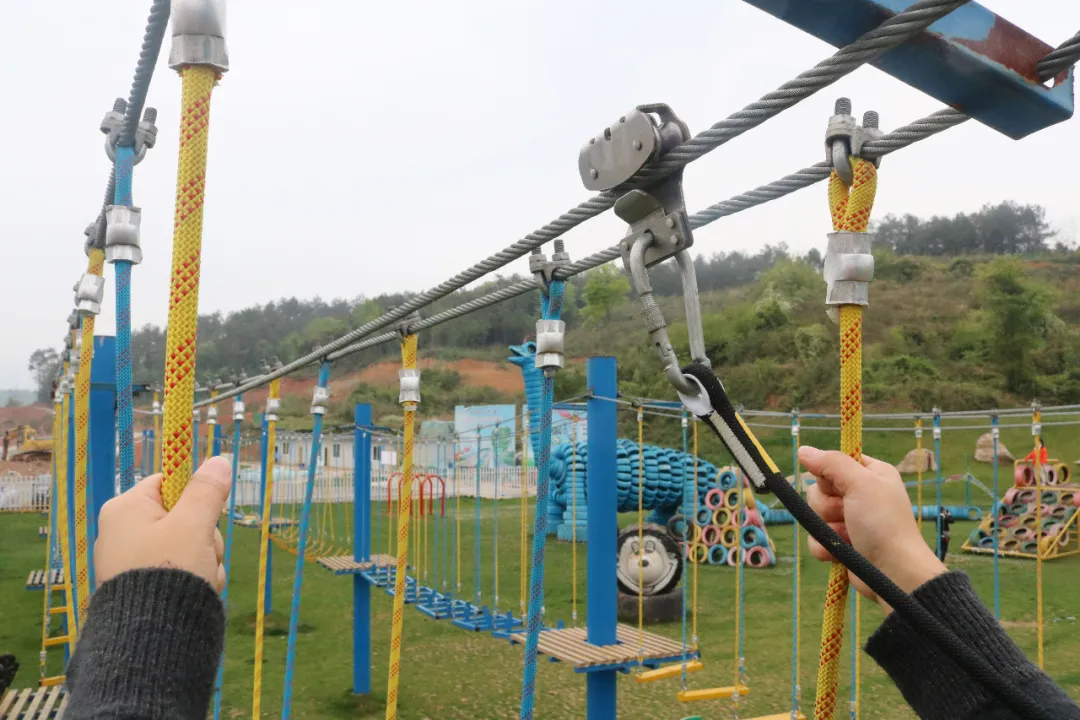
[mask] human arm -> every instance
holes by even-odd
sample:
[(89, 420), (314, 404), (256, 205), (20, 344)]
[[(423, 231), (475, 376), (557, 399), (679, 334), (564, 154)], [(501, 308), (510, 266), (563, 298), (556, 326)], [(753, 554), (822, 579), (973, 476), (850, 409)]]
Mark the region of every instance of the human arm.
[(95, 546), (95, 569), (101, 585), (93, 597), (68, 671), (66, 720), (149, 720), (153, 719), (206, 720), (224, 636), (224, 608), (217, 593), (224, 580), (221, 536), (215, 527), (229, 492), (230, 467), (226, 461), (213, 457), (194, 475), (173, 511), (165, 512), (160, 495), (161, 475), (148, 478), (102, 507), (99, 537)]
[[(1080, 709), (1045, 675), (1028, 660), (977, 598), (965, 574), (949, 572), (926, 544), (919, 532), (902, 479), (892, 466), (865, 456), (861, 464), (842, 453), (800, 448), (800, 461), (819, 481), (808, 490), (808, 500), (815, 511), (846, 540), (906, 592), (912, 593), (926, 609), (1020, 688), (1062, 720), (1080, 719)], [(921, 634), (898, 616), (855, 578), (851, 580), (860, 593), (878, 602), (889, 616), (867, 643), (867, 652), (883, 667), (920, 718), (927, 720), (1020, 720)], [(820, 560), (832, 559), (822, 546), (811, 538), (810, 551)]]

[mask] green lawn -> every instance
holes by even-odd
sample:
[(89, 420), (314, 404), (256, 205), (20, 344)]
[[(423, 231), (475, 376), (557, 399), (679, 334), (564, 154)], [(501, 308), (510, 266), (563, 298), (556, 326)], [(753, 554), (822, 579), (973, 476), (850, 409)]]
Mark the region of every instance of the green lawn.
[[(482, 634), (471, 634), (410, 609), (406, 611), (399, 716), (403, 718), (515, 718), (519, 707), (522, 649)], [(377, 589), (373, 597), (373, 695), (355, 698), (351, 693), (351, 581), (310, 564), (306, 569), (293, 712), (302, 718), (382, 718), (385, 693), (392, 598)], [(770, 527), (780, 561), (771, 569), (745, 572), (744, 651), (751, 695), (742, 702), (740, 718), (786, 711), (791, 689), (792, 527)], [(37, 538), (38, 515), (2, 515), (0, 523), (0, 651), (14, 652), (23, 664), (15, 686), (34, 685), (40, 643), (42, 594), (23, 590), (28, 571), (45, 565), (45, 542)], [(247, 717), (251, 711), (257, 546), (255, 531), (237, 527), (231, 584), (224, 697), (227, 718)], [(1045, 577), (1045, 631), (1046, 669), (1070, 694), (1080, 699), (1080, 661), (1076, 598), (1080, 591), (1080, 557), (1047, 563)], [(706, 668), (691, 677), (691, 688), (733, 684), (735, 574), (731, 569), (704, 566), (699, 569), (699, 632)], [(263, 682), (263, 715), (280, 715), (287, 627), (295, 558), (276, 550), (273, 583), (275, 613), (270, 617)], [(641, 686), (622, 676), (619, 693), (621, 716), (673, 718), (699, 713), (706, 718), (729, 718), (731, 701), (713, 701), (690, 707), (675, 701), (678, 679)], [(1001, 608), (1014, 638), (1031, 657), (1035, 656), (1035, 563), (1005, 559), (1001, 563)], [(801, 661), (804, 710), (812, 708), (817, 649), (827, 568), (804, 557)], [(561, 664), (541, 662), (537, 683), (538, 717), (583, 718), (585, 678)], [(505, 500), (499, 504), (498, 536), (501, 606), (517, 608), (519, 600), (520, 546), (519, 504)], [(553, 541), (548, 547), (547, 617), (570, 622), (572, 589), (571, 546)], [(864, 656), (862, 686), (863, 718), (913, 718), (884, 674)], [(951, 564), (971, 575), (983, 599), (992, 603), (992, 559), (955, 553)], [(491, 603), (493, 592), (493, 504), (483, 502), (483, 602)], [(978, 433), (947, 433), (943, 445), (947, 474), (961, 472)], [(466, 594), (473, 588), (472, 500), (463, 500), (462, 585)], [(895, 461), (914, 441), (902, 432), (868, 436), (867, 451)], [(1061, 427), (1050, 430), (1049, 447), (1073, 461), (1080, 451)], [(584, 618), (586, 591), (584, 544), (578, 547), (579, 617)], [(1019, 429), (1002, 434), (1014, 453), (1026, 448), (1031, 434)], [(864, 602), (863, 639), (881, 622), (880, 611)], [(782, 431), (767, 438), (778, 459), (790, 461), (790, 435), (785, 455)], [(946, 485), (945, 502), (962, 502), (964, 486)], [(957, 549), (974, 524), (957, 523), (953, 544)], [(682, 630), (677, 623), (653, 630), (678, 639)], [(848, 696), (848, 651), (844, 658), (842, 698)], [(803, 438), (827, 446), (836, 441), (834, 435), (812, 438)], [(989, 482), (989, 466), (972, 469)], [(976, 502), (986, 507), (989, 500), (975, 491)], [(376, 550), (384, 551), (385, 540), (380, 537)], [(1002, 488), (1012, 482), (1002, 474)], [(628, 514), (619, 523), (634, 521)]]

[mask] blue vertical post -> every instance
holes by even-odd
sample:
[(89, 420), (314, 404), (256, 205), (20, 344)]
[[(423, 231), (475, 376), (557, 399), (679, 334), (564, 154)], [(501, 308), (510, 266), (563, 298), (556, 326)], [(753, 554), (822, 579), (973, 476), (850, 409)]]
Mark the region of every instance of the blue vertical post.
[[(354, 561), (370, 560), (371, 556), (371, 445), (372, 405), (363, 403), (355, 406), (354, 455), (354, 538), (353, 543)], [(370, 585), (360, 574), (354, 574), (353, 579), (353, 694), (369, 694), (371, 689), (371, 608)]]
[[(590, 394), (587, 404), (588, 451), (587, 486), (588, 533), (587, 560), (587, 641), (596, 645), (609, 645), (617, 643), (617, 597), (616, 562), (617, 518), (616, 467), (617, 405), (612, 401), (617, 395), (616, 361), (613, 356), (589, 357), (587, 364), (587, 383)], [(587, 720), (616, 720), (617, 670), (605, 670), (587, 673)]]
[(88, 500), (88, 559), (90, 586), (95, 587), (93, 548), (97, 533), (97, 518), (101, 508), (115, 493), (116, 426), (115, 419), (116, 395), (115, 338), (110, 336), (99, 336), (94, 338), (94, 356), (91, 366), (89, 416), (90, 430)]
[[(67, 474), (68, 518), (65, 541), (68, 545), (70, 556), (70, 566), (73, 573), (77, 572), (74, 554), (76, 545), (75, 518), (74, 462), (75, 448), (75, 430), (74, 413), (75, 397), (73, 389), (69, 394), (68, 401), (68, 414), (67, 421), (68, 425), (67, 460)], [(69, 598), (76, 610), (76, 624), (81, 627), (81, 619), (78, 615), (77, 584), (72, 578), (65, 578), (69, 586)]]
[(474, 542), (474, 602), (479, 610), (482, 594), (480, 573), (481, 555), (481, 512), (480, 508), (481, 488), (481, 474), (482, 440), (481, 430), (477, 428), (477, 450), (475, 472), (475, 499)]
[(994, 556), (993, 565), (994, 591), (994, 607), (995, 619), (1000, 620), (1000, 586), (999, 563), (999, 528), (998, 521), (1000, 513), (998, 505), (998, 486), (999, 478), (998, 469), (999, 417), (993, 414), (992, 419), (993, 458), (993, 496), (992, 503), (993, 523), (992, 527)]
[(217, 456), (221, 454), (222, 433), (220, 424), (215, 422), (212, 426), (211, 449), (211, 456)]
[[(268, 440), (268, 428), (265, 413), (261, 417), (260, 464), (260, 487), (259, 502), (260, 514), (265, 506), (265, 500), (267, 480)], [(266, 614), (272, 613), (272, 570), (273, 544), (268, 539), (265, 594), (264, 605)], [(268, 450), (273, 453), (273, 448)]]
[(937, 519), (936, 526), (936, 551), (939, 558), (941, 554), (941, 526), (942, 488), (941, 434), (942, 432), (941, 425), (940, 410), (934, 407), (933, 424), (933, 434), (935, 446), (936, 480), (936, 499), (937, 511), (936, 515)]

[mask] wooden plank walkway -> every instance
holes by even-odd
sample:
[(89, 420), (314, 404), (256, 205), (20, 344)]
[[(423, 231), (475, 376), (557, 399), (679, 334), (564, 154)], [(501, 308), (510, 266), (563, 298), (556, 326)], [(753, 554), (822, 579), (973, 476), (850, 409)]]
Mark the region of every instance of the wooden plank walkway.
[(371, 561), (356, 562), (353, 556), (338, 556), (318, 558), (318, 564), (336, 574), (357, 574), (375, 568), (394, 567), (396, 563), (396, 558), (392, 556), (383, 554), (372, 555)]
[(67, 702), (66, 691), (60, 686), (45, 687), (10, 690), (0, 701), (0, 720), (60, 720)]
[[(618, 644), (599, 646), (586, 642), (587, 630), (583, 627), (544, 630), (539, 633), (539, 652), (566, 663), (572, 664), (575, 669), (584, 669), (598, 666), (636, 664), (638, 660), (639, 635), (637, 629), (627, 625), (618, 624), (616, 634)], [(645, 631), (643, 638), (644, 651), (643, 658), (647, 661), (661, 661), (682, 656), (683, 648), (682, 643)], [(515, 633), (511, 639), (517, 643), (526, 643), (526, 633)], [(697, 655), (688, 651), (687, 656), (691, 658)]]

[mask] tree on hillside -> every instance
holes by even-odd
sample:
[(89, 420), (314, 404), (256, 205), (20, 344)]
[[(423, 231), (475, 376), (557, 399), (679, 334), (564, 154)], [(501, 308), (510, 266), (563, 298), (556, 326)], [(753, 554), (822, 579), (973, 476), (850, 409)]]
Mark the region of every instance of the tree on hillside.
[(1000, 259), (983, 267), (980, 272), (980, 298), (985, 309), (985, 326), (989, 339), (990, 355), (998, 364), (1005, 377), (1006, 387), (1010, 392), (1030, 394), (1033, 389), (1034, 368), (1031, 361), (1033, 353), (1042, 346), (1048, 319), (1052, 317), (1051, 307), (1052, 295), (1044, 284), (1029, 281), (1024, 265), (1014, 260)]
[(910, 214), (901, 217), (890, 214), (872, 227), (876, 242), (900, 254), (938, 256), (949, 256), (969, 254), (1005, 254), (1010, 255), (1040, 253), (1049, 251), (1048, 241), (1056, 236), (1047, 222), (1044, 208), (1037, 205), (1022, 205), (1010, 200), (994, 205), (985, 205), (973, 214), (960, 213), (952, 217), (934, 216), (926, 220)]
[(56, 378), (61, 367), (61, 361), (59, 353), (54, 348), (42, 348), (34, 351), (29, 358), (28, 369), (34, 377), (37, 389), (37, 402), (49, 402), (52, 395), (53, 382)]
[(619, 269), (612, 265), (604, 265), (587, 273), (586, 283), (582, 295), (585, 305), (580, 312), (586, 323), (592, 324), (608, 319), (612, 310), (625, 298), (630, 289), (630, 282)]

